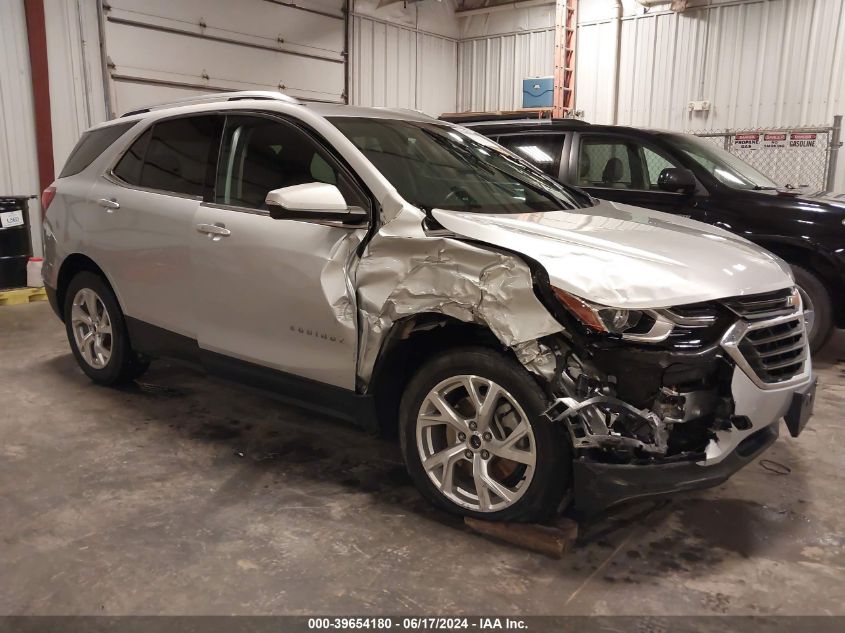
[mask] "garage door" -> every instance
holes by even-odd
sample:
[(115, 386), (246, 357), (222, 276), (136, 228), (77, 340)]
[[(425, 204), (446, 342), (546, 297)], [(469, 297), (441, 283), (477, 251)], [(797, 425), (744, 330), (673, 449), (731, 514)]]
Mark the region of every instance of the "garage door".
[(343, 0), (300, 0), (296, 3), (276, 0), (109, 0), (104, 5), (105, 46), (109, 70), (109, 83), (112, 110), (117, 114), (153, 104), (209, 92), (236, 90), (280, 90), (306, 101), (344, 102), (345, 75)]

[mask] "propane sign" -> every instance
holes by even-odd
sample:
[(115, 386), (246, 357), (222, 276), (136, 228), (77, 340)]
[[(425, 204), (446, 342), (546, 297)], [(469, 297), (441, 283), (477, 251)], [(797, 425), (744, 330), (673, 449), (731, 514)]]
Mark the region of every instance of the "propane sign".
[(736, 149), (752, 150), (759, 149), (762, 134), (757, 133), (746, 133), (742, 134), (735, 134), (733, 138), (733, 144)]

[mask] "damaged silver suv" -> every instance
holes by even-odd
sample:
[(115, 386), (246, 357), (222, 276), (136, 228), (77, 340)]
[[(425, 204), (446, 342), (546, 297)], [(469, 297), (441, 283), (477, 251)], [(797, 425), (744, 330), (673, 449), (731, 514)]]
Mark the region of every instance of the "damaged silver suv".
[(155, 357), (176, 358), (383, 432), (397, 429), (408, 470), (423, 495), (447, 511), (499, 520), (540, 520), (569, 500), (587, 514), (629, 499), (718, 485), (776, 440), (781, 418), (796, 436), (810, 415), (815, 390), (801, 304), (789, 268), (780, 259), (719, 228), (644, 209), (601, 201), (559, 183), (479, 134), (411, 112), (301, 103), (278, 93), (229, 93), (137, 111), (94, 128), (83, 136), (57, 181), (45, 193), (45, 284), (80, 367), (97, 383), (109, 385), (137, 378)]

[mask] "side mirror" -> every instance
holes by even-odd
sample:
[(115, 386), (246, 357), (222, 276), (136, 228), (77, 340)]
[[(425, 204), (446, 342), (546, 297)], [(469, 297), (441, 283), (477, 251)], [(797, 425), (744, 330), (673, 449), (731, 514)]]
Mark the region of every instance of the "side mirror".
[(677, 168), (665, 168), (660, 172), (657, 183), (659, 188), (664, 191), (672, 192), (691, 193), (695, 191), (696, 187), (696, 180), (694, 174), (689, 169)]
[(338, 222), (348, 224), (359, 224), (367, 219), (366, 211), (357, 207), (349, 207), (340, 191), (335, 185), (318, 182), (312, 182), (273, 190), (268, 193), (265, 199), (271, 218), (282, 220), (299, 220), (321, 222)]

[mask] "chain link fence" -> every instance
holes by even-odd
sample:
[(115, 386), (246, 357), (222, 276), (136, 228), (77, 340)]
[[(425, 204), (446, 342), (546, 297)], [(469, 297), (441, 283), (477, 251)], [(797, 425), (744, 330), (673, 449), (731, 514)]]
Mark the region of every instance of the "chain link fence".
[(806, 187), (815, 190), (830, 189), (838, 152), (841, 117), (836, 118), (833, 126), (807, 126), (799, 127), (710, 130), (695, 130), (690, 132), (726, 150), (749, 164), (781, 186)]

